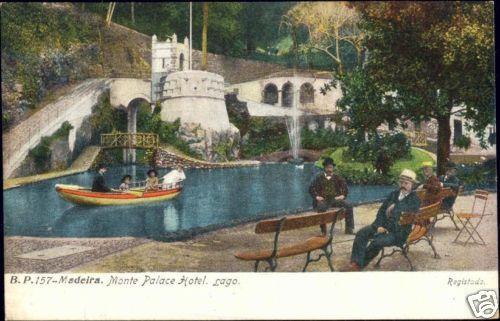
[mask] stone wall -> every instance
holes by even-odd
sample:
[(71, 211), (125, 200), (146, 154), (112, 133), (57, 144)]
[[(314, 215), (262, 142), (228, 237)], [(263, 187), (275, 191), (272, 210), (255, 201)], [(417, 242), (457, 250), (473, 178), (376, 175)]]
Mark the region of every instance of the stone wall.
[[(213, 72), (222, 75), (227, 83), (234, 84), (262, 78), (271, 74), (277, 72), (289, 69), (287, 66), (270, 63), (231, 57), (209, 53), (207, 55), (207, 71)], [(193, 69), (201, 69), (202, 52), (198, 50), (193, 50)]]

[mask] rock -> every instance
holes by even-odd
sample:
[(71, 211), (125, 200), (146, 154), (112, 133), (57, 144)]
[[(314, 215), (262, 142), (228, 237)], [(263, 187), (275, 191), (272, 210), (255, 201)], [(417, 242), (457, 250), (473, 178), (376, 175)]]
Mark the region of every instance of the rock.
[(202, 155), (204, 160), (219, 162), (231, 160), (235, 159), (239, 157), (239, 147), (240, 137), (238, 129), (236, 127), (232, 126), (230, 130), (222, 131), (217, 131), (210, 129), (204, 129), (199, 124), (193, 123), (182, 124), (179, 130), (179, 138), (187, 142), (192, 150)]
[(72, 160), (75, 160), (83, 150), (87, 146), (91, 144), (92, 138), (92, 131), (91, 116), (87, 116), (82, 122), (80, 126), (76, 131), (76, 135), (74, 147), (72, 153)]
[(71, 162), (72, 158), (72, 154), (70, 150), (68, 141), (67, 136), (63, 138), (59, 138), (53, 141), (50, 145), (51, 152), (50, 163), (50, 170), (62, 170), (67, 168)]

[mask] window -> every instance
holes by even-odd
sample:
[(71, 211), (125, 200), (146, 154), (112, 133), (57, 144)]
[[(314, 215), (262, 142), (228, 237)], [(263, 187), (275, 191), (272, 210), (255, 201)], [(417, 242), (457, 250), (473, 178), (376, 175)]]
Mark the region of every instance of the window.
[(300, 88), (300, 103), (304, 104), (309, 103), (314, 103), (314, 90), (313, 86), (309, 83), (304, 83)]
[(278, 91), (277, 86), (271, 83), (272, 84), (267, 84), (264, 89), (263, 96), (263, 103), (274, 105), (275, 104), (278, 102)]

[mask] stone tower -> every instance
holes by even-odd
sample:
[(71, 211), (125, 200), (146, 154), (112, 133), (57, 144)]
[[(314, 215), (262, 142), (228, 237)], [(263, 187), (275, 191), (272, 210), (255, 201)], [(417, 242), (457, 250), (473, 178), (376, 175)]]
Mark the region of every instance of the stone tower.
[(176, 34), (174, 33), (171, 37), (167, 37), (166, 41), (158, 41), (157, 36), (153, 34), (151, 51), (152, 55), (151, 68), (152, 72), (151, 79), (151, 104), (153, 105), (164, 100), (164, 86), (167, 75), (173, 72), (178, 71), (188, 70), (189, 66), (189, 40), (186, 36), (183, 43), (178, 43)]

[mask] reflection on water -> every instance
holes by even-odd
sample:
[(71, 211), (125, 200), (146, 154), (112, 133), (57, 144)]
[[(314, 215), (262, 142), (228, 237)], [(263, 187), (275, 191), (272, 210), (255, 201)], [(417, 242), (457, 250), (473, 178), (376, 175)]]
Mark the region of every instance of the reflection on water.
[[(73, 184), (90, 187), (94, 173), (89, 172), (42, 182), (4, 191), (4, 235), (13, 235), (59, 237), (114, 237), (125, 236), (146, 237), (161, 239), (206, 228), (210, 229), (259, 218), (265, 214), (269, 215), (310, 208), (312, 201), (307, 191), (312, 173), (312, 164), (305, 164), (303, 168), (288, 164), (270, 164), (257, 167), (206, 170), (198, 169), (185, 170), (187, 177), (184, 190), (178, 197), (172, 200), (144, 205), (93, 207), (76, 206), (59, 198), (54, 188), (55, 184)], [(354, 203), (375, 200), (386, 196), (393, 187), (387, 186), (350, 186), (349, 200)], [(126, 174), (134, 174), (134, 179), (141, 180), (145, 179), (148, 168), (140, 166), (122, 166), (109, 169), (105, 176), (108, 185), (117, 187), (122, 176)], [(167, 170), (159, 170), (160, 177), (165, 174)]]

